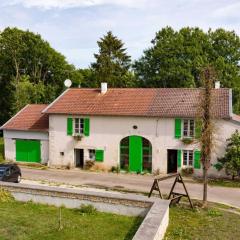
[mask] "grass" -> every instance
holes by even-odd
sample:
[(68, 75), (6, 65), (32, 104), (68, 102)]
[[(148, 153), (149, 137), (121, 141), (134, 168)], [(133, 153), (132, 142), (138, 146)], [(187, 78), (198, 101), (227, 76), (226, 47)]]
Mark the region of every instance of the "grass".
[[(228, 179), (222, 179), (218, 178), (220, 179), (208, 179), (208, 182), (210, 186), (228, 187), (236, 188), (240, 188), (240, 180), (239, 178), (234, 180)], [(202, 180), (200, 179), (194, 179), (194, 182), (198, 183), (202, 183)]]
[(43, 240), (66, 240), (64, 239), (73, 240), (91, 240), (95, 239), (102, 240), (130, 240), (133, 236), (141, 223), (142, 219), (141, 218), (131, 217), (93, 211), (87, 207), (83, 209), (71, 209), (61, 208), (62, 220), (62, 229), (59, 231), (59, 208), (52, 206), (37, 204), (31, 202), (25, 203), (14, 201), (10, 202), (0, 202), (0, 240)]
[(169, 226), (165, 235), (165, 240), (175, 240), (173, 239), (182, 240), (198, 240), (203, 239), (208, 240), (217, 240), (219, 239), (224, 240), (239, 239), (240, 233), (240, 216), (234, 213), (233, 213), (213, 207), (206, 209), (197, 208), (193, 210), (189, 209), (189, 207), (182, 205), (170, 207), (170, 221)]
[(0, 163), (3, 162), (4, 162), (4, 142), (2, 137), (0, 137)]

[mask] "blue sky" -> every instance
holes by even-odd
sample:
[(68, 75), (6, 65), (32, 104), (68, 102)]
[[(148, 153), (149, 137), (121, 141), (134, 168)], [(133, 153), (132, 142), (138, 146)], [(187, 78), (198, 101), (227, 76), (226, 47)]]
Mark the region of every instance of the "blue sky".
[(240, 35), (240, 0), (144, 0), (0, 0), (0, 31), (9, 26), (15, 26), (23, 29), (27, 29), (40, 34), (46, 40), (56, 49), (66, 56), (68, 61), (78, 67), (88, 67), (94, 60), (93, 53), (98, 52), (97, 40), (110, 30), (124, 42), (128, 52), (131, 55), (133, 60), (139, 58), (144, 50), (150, 46), (150, 42), (154, 37), (155, 33), (163, 27), (167, 26), (171, 26), (176, 29), (186, 26), (197, 26), (205, 30), (210, 27), (213, 29), (220, 27), (230, 30), (234, 30)]

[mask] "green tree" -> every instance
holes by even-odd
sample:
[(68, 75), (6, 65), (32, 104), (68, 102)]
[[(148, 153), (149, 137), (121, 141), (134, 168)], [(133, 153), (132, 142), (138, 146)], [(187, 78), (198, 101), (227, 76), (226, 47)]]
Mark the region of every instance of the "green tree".
[(225, 169), (227, 175), (231, 175), (233, 180), (236, 176), (240, 176), (240, 133), (236, 130), (227, 141), (227, 145), (225, 155), (221, 158), (218, 159), (217, 169), (220, 170), (223, 168)]
[(211, 165), (211, 157), (213, 145), (213, 133), (214, 125), (212, 111), (212, 106), (213, 96), (212, 92), (213, 84), (215, 80), (215, 70), (210, 66), (206, 66), (202, 71), (200, 77), (203, 87), (201, 92), (199, 105), (201, 124), (200, 145), (201, 143), (201, 159), (203, 171), (203, 206), (205, 207), (207, 204), (207, 197), (208, 177), (208, 170)]
[[(0, 124), (4, 122), (13, 114), (20, 109), (23, 103), (27, 101), (20, 92), (24, 88), (30, 95), (28, 98), (30, 103), (34, 102), (45, 103), (52, 101), (55, 97), (61, 93), (64, 88), (63, 82), (66, 78), (70, 78), (76, 86), (81, 80), (81, 75), (76, 70), (73, 65), (68, 64), (64, 56), (52, 48), (49, 43), (43, 40), (39, 34), (35, 34), (29, 31), (25, 31), (15, 28), (7, 28), (0, 32), (0, 85), (1, 89), (0, 94), (0, 106), (1, 110), (0, 119)], [(42, 93), (31, 91), (32, 87), (36, 89), (41, 89)]]
[(152, 45), (149, 49), (145, 50), (142, 57), (134, 63), (133, 67), (140, 86), (145, 87), (198, 87), (202, 86), (200, 78), (201, 69), (210, 64), (216, 71), (219, 80), (220, 80), (222, 87), (226, 87), (233, 88), (233, 94), (234, 112), (240, 112), (240, 75), (239, 71), (240, 53), (240, 38), (235, 32), (222, 29), (218, 29), (214, 31), (210, 29), (207, 33), (198, 28), (183, 28), (178, 31), (173, 30), (171, 27), (166, 27), (156, 33), (155, 38), (151, 41)]
[(132, 84), (132, 79), (129, 75), (129, 71), (131, 62), (130, 56), (127, 55), (126, 50), (122, 41), (120, 40), (109, 31), (106, 35), (97, 42), (99, 47), (99, 53), (94, 55), (96, 62), (91, 65), (93, 72), (95, 76), (96, 82), (95, 84), (99, 86), (101, 82), (106, 82), (112, 87), (126, 87)]
[(192, 87), (199, 86), (199, 74), (202, 68), (207, 62), (207, 58), (204, 53), (205, 49), (207, 49), (209, 44), (207, 36), (203, 31), (197, 28), (182, 28), (179, 32), (175, 31), (170, 27), (166, 27), (159, 31), (151, 42), (154, 46), (144, 51), (143, 55), (133, 66), (137, 77), (138, 77), (140, 85), (144, 87)]

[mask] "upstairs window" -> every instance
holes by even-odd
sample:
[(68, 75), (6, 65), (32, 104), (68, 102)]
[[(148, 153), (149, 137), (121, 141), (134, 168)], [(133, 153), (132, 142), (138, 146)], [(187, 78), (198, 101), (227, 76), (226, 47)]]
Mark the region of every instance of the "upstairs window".
[(195, 124), (193, 119), (184, 119), (183, 122), (183, 137), (194, 137), (194, 132)]
[(191, 150), (183, 150), (183, 166), (193, 166), (193, 151)]
[(77, 134), (84, 134), (84, 119), (82, 118), (75, 118), (75, 124), (74, 133)]

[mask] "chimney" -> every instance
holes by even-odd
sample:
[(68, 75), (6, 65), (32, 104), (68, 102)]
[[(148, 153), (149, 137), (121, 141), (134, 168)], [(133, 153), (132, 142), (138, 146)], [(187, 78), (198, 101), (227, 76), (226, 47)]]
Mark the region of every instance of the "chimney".
[(107, 83), (105, 82), (103, 83), (101, 83), (101, 94), (105, 94), (107, 91)]
[(215, 89), (220, 89), (220, 81), (216, 81), (215, 84)]

